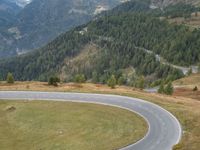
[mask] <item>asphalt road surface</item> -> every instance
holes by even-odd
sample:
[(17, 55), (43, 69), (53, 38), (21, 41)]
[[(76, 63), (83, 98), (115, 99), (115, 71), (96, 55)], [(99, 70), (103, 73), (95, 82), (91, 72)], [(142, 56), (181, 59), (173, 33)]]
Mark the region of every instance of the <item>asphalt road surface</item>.
[(139, 99), (121, 96), (110, 95), (92, 94), (72, 93), (50, 92), (26, 92), (20, 91), (22, 92), (16, 91), (0, 91), (0, 99), (15, 100), (42, 100), (65, 101), (79, 102), (94, 103), (109, 105), (123, 108), (134, 112), (138, 114), (144, 118), (147, 122), (149, 126), (148, 132), (145, 137), (136, 143), (130, 145), (121, 149), (124, 150), (171, 150), (173, 146), (179, 142), (181, 137), (181, 128), (180, 124), (176, 118), (172, 114), (160, 107), (156, 105), (146, 101)]

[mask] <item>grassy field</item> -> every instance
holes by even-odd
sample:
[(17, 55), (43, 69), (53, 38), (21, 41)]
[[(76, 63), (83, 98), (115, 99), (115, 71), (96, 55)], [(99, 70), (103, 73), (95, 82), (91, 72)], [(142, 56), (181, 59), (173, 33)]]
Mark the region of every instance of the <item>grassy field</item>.
[(111, 89), (105, 85), (101, 85), (97, 84), (98, 85), (90, 84), (72, 84), (74, 83), (66, 84), (62, 84), (57, 87), (48, 86), (47, 83), (31, 82), (25, 82), (21, 83), (19, 82), (14, 85), (10, 85), (4, 84), (0, 85), (0, 90), (26, 90), (51, 91), (74, 92), (86, 92), (95, 93), (104, 93), (122, 95), (133, 97), (140, 98), (150, 101), (159, 105), (166, 109), (172, 113), (178, 118), (181, 123), (183, 131), (183, 135), (180, 148), (176, 150), (199, 150), (200, 144), (200, 103), (199, 99), (185, 98), (187, 97), (179, 96), (169, 96), (152, 93), (143, 92), (143, 91), (135, 89), (128, 87), (118, 87), (115, 89)]
[(66, 102), (53, 102), (31, 101), (0, 101), (0, 149), (5, 150), (64, 150), (68, 149), (73, 150), (96, 150), (117, 149), (141, 139), (147, 133), (147, 124), (142, 118), (129, 111), (113, 107), (93, 104), (86, 104)]
[(188, 88), (192, 89), (193, 88), (196, 86), (198, 86), (200, 89), (200, 73), (196, 74), (193, 74), (189, 76), (178, 80), (174, 82), (174, 85), (177, 86)]
[[(187, 77), (181, 79), (174, 82), (174, 86), (176, 86), (177, 87), (174, 94), (175, 96), (179, 96), (191, 98), (195, 99), (200, 100), (200, 75), (199, 73), (197, 74), (193, 74)], [(193, 91), (193, 90), (195, 86), (199, 88), (198, 89), (197, 91)]]

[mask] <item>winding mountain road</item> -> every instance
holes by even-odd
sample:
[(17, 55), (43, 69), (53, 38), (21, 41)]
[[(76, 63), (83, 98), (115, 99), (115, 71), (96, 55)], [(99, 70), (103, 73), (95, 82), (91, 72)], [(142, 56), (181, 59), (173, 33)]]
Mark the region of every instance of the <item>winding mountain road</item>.
[(111, 95), (92, 94), (74, 93), (49, 92), (30, 92), (20, 91), (22, 92), (16, 91), (0, 91), (0, 99), (15, 100), (20, 100), (24, 99), (29, 100), (44, 100), (63, 101), (82, 102), (91, 103), (95, 103), (114, 106), (123, 108), (134, 112), (138, 114), (144, 118), (147, 122), (149, 126), (149, 130), (145, 137), (136, 143), (130, 145), (126, 147), (122, 148), (122, 150), (171, 150), (173, 146), (178, 143), (181, 137), (181, 127), (178, 121), (172, 114), (160, 107), (154, 104), (140, 99), (121, 96)]

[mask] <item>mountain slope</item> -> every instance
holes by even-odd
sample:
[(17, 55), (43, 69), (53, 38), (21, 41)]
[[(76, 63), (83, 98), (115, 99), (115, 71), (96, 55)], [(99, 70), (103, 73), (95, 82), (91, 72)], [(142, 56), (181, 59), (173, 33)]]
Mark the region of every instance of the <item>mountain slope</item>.
[[(174, 69), (169, 66), (160, 64), (154, 55), (146, 53), (144, 50), (138, 49), (136, 45), (140, 46), (144, 46), (146, 40), (150, 42), (145, 44), (149, 44), (155, 40), (157, 35), (151, 33), (157, 30), (147, 33), (152, 36), (146, 36), (145, 31), (148, 31), (150, 27), (154, 29), (161, 28), (156, 34), (163, 35), (168, 32), (163, 29), (167, 26), (173, 30), (175, 26), (168, 26), (167, 22), (162, 22), (148, 14), (141, 14), (136, 12), (134, 13), (129, 13), (105, 16), (89, 23), (85, 26), (79, 27), (61, 36), (43, 48), (32, 53), (11, 59), (0, 63), (0, 68), (1, 76), (5, 77), (6, 73), (10, 71), (15, 75), (16, 79), (25, 80), (39, 79), (40, 80), (47, 80), (49, 76), (62, 74), (64, 76), (63, 80), (72, 80), (74, 75), (80, 73), (84, 73), (88, 79), (90, 78), (95, 70), (99, 76), (99, 80), (102, 82), (106, 82), (110, 75), (114, 74), (118, 77), (122, 75), (124, 69), (131, 67), (135, 68), (137, 73), (147, 76), (151, 76), (151, 80), (155, 80), (161, 78), (168, 78), (175, 79), (181, 77), (182, 73), (176, 69)], [(85, 49), (87, 51), (93, 44), (93, 49), (89, 52), (84, 53)], [(148, 37), (145, 41), (144, 37)]]
[(0, 0), (0, 29), (2, 29), (2, 28), (7, 26), (11, 24), (15, 18), (15, 15), (22, 9), (19, 7), (14, 3), (7, 0)]
[(38, 48), (44, 45), (48, 42), (52, 40), (60, 34), (67, 31), (75, 26), (83, 24), (87, 22), (93, 18), (97, 14), (104, 10), (110, 9), (117, 5), (117, 4), (121, 3), (121, 0), (73, 0), (75, 1), (67, 0), (34, 0), (21, 11), (17, 16), (17, 21), (10, 26), (5, 32), (9, 35), (14, 39), (11, 44), (6, 45), (5, 49), (2, 48), (4, 53), (2, 54), (0, 53), (0, 57), (5, 56), (6, 51), (9, 55), (9, 51), (20, 54), (28, 51), (32, 49)]
[(13, 54), (13, 51), (6, 51), (11, 48), (13, 47), (9, 46), (13, 44), (15, 40), (13, 36), (14, 35), (9, 34), (7, 30), (12, 24), (12, 23), (16, 21), (16, 16), (22, 8), (21, 8), (13, 2), (8, 0), (0, 0), (0, 57), (4, 57), (5, 55), (4, 55), (6, 52), (6, 55), (11, 55), (15, 54), (15, 51)]
[[(135, 6), (140, 4), (141, 8), (146, 8), (146, 3), (142, 3), (141, 1), (137, 1), (133, 2), (129, 2), (118, 7), (83, 26), (80, 26), (60, 36), (50, 43), (42, 48), (28, 54), (6, 60), (0, 61), (0, 72), (2, 77), (5, 78), (7, 72), (12, 72), (17, 80), (47, 80), (50, 76), (55, 75), (61, 76), (63, 80), (69, 81), (73, 80), (74, 75), (82, 73), (89, 79), (92, 77), (92, 74), (97, 74), (100, 82), (105, 83), (111, 74), (115, 74), (117, 78), (121, 77), (128, 68), (134, 73), (135, 71), (137, 76), (131, 76), (131, 80), (135, 82), (138, 80), (137, 75), (144, 75), (147, 81), (151, 82), (161, 78), (163, 79), (172, 80), (182, 77), (183, 75), (179, 70), (165, 64), (161, 64), (160, 62), (154, 54), (159, 54), (168, 61), (174, 64), (185, 65), (197, 64), (200, 60), (200, 41), (200, 30), (197, 29), (192, 31), (186, 26), (170, 24), (165, 20), (163, 20), (154, 15), (155, 12), (148, 9), (139, 9)], [(155, 53), (149, 53), (149, 50)], [(131, 5), (130, 9), (126, 8)]]
[[(127, 0), (76, 0), (72, 1), (68, 0), (35, 0), (29, 3), (31, 1), (21, 0), (9, 0), (21, 6), (26, 6), (14, 19), (18, 20), (11, 22), (12, 26), (8, 26), (7, 28), (0, 31), (0, 35), (1, 37), (0, 41), (1, 45), (0, 50), (0, 58), (7, 56), (18, 55), (43, 46), (55, 38), (62, 33), (67, 31), (74, 27), (85, 23), (94, 18), (94, 16), (101, 12), (105, 10), (110, 9), (119, 4)], [(167, 6), (171, 4), (175, 4), (178, 2), (186, 2), (183, 0), (167, 0), (163, 1), (159, 0), (141, 0), (138, 5), (130, 6), (130, 2), (126, 5), (128, 10), (131, 11), (129, 8), (134, 9), (147, 9)], [(119, 13), (121, 8), (117, 8), (119, 9), (115, 11)], [(191, 2), (195, 2), (199, 0), (195, 0)]]

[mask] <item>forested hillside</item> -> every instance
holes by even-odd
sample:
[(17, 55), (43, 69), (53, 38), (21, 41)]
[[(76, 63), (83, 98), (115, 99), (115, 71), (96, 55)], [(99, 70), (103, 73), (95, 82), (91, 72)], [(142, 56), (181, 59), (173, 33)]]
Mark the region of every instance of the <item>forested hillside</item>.
[[(127, 0), (73, 0), (75, 1), (67, 0), (34, 0), (29, 4), (17, 11), (13, 14), (9, 8), (18, 7), (15, 3), (23, 7), (29, 1), (13, 0), (0, 0), (4, 3), (9, 3), (9, 5), (0, 6), (0, 24), (3, 23), (5, 28), (0, 28), (0, 58), (16, 55), (20, 55), (27, 52), (45, 45), (46, 44), (58, 36), (62, 33), (67, 31), (76, 26), (86, 23), (92, 19), (98, 14), (103, 11), (108, 10), (119, 4), (124, 3), (124, 4), (112, 11), (112, 15), (115, 11), (115, 13), (136, 11), (141, 11), (150, 12), (155, 15), (160, 16), (170, 17), (183, 16), (188, 16), (194, 11), (199, 10), (193, 5), (188, 5), (190, 4), (183, 0), (176, 0), (178, 1), (170, 0), (161, 1), (159, 0), (133, 0), (123, 3)], [(2, 13), (1, 9), (9, 9), (8, 14)], [(136, 1), (138, 3), (133, 3), (132, 1)], [(195, 4), (195, 0), (191, 4)]]
[[(101, 12), (112, 8), (117, 5), (121, 3), (121, 0), (61, 0), (34, 0), (23, 8), (16, 14), (11, 16), (14, 18), (9, 25), (6, 24), (5, 29), (0, 30), (0, 43), (2, 43), (0, 47), (0, 58), (7, 56), (18, 55), (40, 47), (45, 45), (52, 40), (58, 36), (62, 33), (67, 31), (79, 25), (86, 23), (92, 19), (97, 14)], [(17, 1), (17, 4), (22, 5), (27, 1)], [(3, 15), (5, 22), (8, 16)], [(1, 13), (0, 15), (0, 25), (1, 23)], [(0, 13), (1, 11), (1, 5), (0, 7)]]
[[(107, 13), (105, 13), (101, 16), (85, 25), (76, 28), (62, 35), (44, 47), (28, 54), (0, 61), (0, 76), (4, 78), (8, 72), (12, 72), (17, 80), (46, 80), (51, 76), (58, 76), (65, 81), (72, 81), (77, 74), (84, 74), (88, 80), (95, 77), (98, 82), (105, 83), (113, 73), (118, 80), (119, 78), (125, 83), (131, 84), (133, 81), (137, 81), (142, 75), (145, 76), (145, 80), (150, 83), (156, 80), (161, 79), (174, 80), (183, 76), (182, 72), (170, 66), (162, 64), (159, 61), (153, 53), (149, 53), (146, 49), (162, 56), (171, 63), (182, 65), (186, 65), (197, 64), (200, 60), (200, 30), (197, 29), (192, 31), (187, 26), (170, 24), (170, 23), (157, 17), (158, 11), (153, 11), (146, 8), (146, 3), (135, 1), (124, 4)], [(133, 72), (130, 77), (126, 72), (128, 70)], [(135, 7), (136, 5), (142, 7)]]

